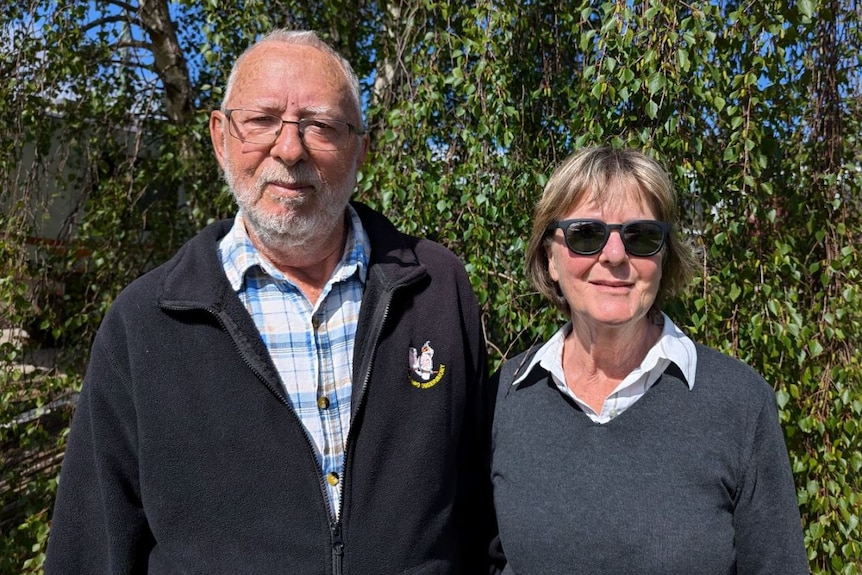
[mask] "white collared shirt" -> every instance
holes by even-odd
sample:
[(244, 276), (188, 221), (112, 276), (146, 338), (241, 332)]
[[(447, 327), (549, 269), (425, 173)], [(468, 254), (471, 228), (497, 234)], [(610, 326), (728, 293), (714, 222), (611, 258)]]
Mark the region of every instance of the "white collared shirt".
[(624, 378), (605, 400), (601, 412), (597, 413), (567, 387), (562, 363), (564, 339), (572, 328), (571, 321), (564, 325), (535, 353), (526, 369), (522, 370), (512, 385), (518, 385), (537, 364), (548, 371), (560, 392), (569, 397), (596, 423), (606, 423), (630, 407), (645, 394), (672, 362), (680, 369), (690, 390), (694, 386), (697, 361), (696, 345), (671, 320), (666, 314), (662, 313), (664, 324), (661, 336), (648, 352), (641, 364)]

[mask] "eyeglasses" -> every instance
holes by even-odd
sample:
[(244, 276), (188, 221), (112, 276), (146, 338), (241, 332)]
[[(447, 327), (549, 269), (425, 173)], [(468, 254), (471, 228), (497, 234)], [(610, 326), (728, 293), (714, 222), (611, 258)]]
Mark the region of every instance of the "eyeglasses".
[(366, 132), (346, 122), (334, 119), (316, 118), (306, 118), (296, 121), (284, 120), (279, 116), (253, 110), (237, 109), (229, 109), (224, 111), (228, 121), (230, 135), (246, 143), (272, 145), (279, 137), (285, 124), (293, 124), (297, 126), (301, 141), (307, 149), (319, 151), (335, 151), (344, 149), (348, 145), (350, 134), (364, 135)]
[(601, 251), (606, 245), (612, 230), (618, 230), (625, 249), (628, 254), (639, 257), (646, 257), (654, 255), (659, 252), (664, 245), (671, 227), (668, 223), (654, 220), (640, 220), (632, 221), (622, 224), (608, 224), (600, 220), (588, 219), (571, 219), (551, 222), (546, 231), (552, 233), (557, 229), (563, 229), (565, 242), (569, 250), (576, 254), (583, 255), (592, 255)]

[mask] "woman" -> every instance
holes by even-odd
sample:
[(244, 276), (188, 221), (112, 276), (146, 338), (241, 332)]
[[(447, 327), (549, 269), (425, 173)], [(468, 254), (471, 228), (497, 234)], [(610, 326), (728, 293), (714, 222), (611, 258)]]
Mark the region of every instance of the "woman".
[(572, 574), (789, 575), (808, 572), (794, 485), (772, 388), (747, 365), (687, 338), (661, 310), (662, 301), (688, 284), (695, 268), (695, 257), (678, 235), (675, 194), (668, 176), (654, 160), (633, 150), (594, 148), (572, 155), (552, 175), (536, 208), (526, 267), (532, 283), (570, 319), (548, 342), (507, 362), (501, 370), (494, 423), (492, 474), (502, 550), (508, 561), (505, 574), (530, 575)]

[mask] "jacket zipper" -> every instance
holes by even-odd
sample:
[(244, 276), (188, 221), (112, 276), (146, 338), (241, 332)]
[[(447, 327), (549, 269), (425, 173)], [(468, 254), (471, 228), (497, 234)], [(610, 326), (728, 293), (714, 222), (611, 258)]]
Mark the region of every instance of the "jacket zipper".
[(332, 553), (332, 569), (333, 575), (342, 575), (343, 549), (342, 526), (340, 520), (330, 524), (331, 539), (333, 552)]
[[(332, 536), (333, 560), (333, 575), (342, 575), (342, 569), (344, 550), (341, 519), (344, 506), (344, 486), (347, 479), (346, 464), (352, 437), (354, 433), (351, 425), (345, 442), (344, 453), (345, 471), (343, 479), (337, 519), (330, 527)], [(377, 345), (379, 338), (379, 334), (388, 317), (394, 290), (388, 296), (380, 324), (380, 328), (373, 343), (367, 369), (364, 375), (357, 406), (351, 410), (357, 413), (363, 401), (372, 370), (377, 351)]]
[[(343, 575), (343, 564), (344, 546), (341, 520), (344, 504), (344, 483), (342, 483), (342, 494), (339, 503), (337, 519), (329, 524), (332, 552), (332, 569), (333, 575)], [(255, 368), (245, 355), (235, 339), (231, 337), (235, 347), (243, 361), (258, 378), (279, 400), (282, 404), (288, 407), (288, 411), (301, 428), (310, 453), (315, 454), (315, 449), (307, 432), (296, 414), (282, 394), (273, 386), (269, 380)], [(393, 295), (401, 286), (397, 286), (389, 293), (381, 320), (376, 338), (372, 347), (367, 370), (364, 375), (358, 403), (354, 411), (359, 412), (370, 378), (377, 351), (377, 342), (379, 338), (379, 334), (389, 315)], [(320, 489), (328, 515), (332, 517), (332, 505), (327, 494), (327, 489), (324, 476), (315, 459), (315, 469)], [(216, 309), (206, 307), (206, 311), (214, 317), (224, 331), (230, 334), (229, 330)], [(346, 464), (348, 452), (353, 434), (352, 426), (345, 441), (344, 458)], [(170, 309), (183, 310), (179, 307), (170, 307)]]
[[(286, 399), (278, 389), (261, 373), (254, 367), (243, 352), (236, 340), (231, 335), (231, 339), (239, 355), (247, 366), (270, 391), (277, 397), (280, 402), (287, 407), (290, 415), (303, 431), (303, 436), (314, 461), (314, 466), (318, 481), (319, 486), (327, 512), (328, 517), (332, 517), (332, 508), (327, 493), (327, 489), (324, 476), (316, 462), (315, 449), (313, 443), (301, 421)], [(216, 320), (224, 331), (230, 335), (230, 330), (229, 330), (217, 311), (211, 308), (205, 308)]]

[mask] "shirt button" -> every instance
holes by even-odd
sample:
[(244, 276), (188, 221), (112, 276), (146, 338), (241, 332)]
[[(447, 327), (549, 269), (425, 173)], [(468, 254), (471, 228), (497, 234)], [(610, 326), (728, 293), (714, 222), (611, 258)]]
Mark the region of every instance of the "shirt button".
[(339, 478), (338, 474), (334, 472), (331, 472), (327, 474), (326, 479), (327, 483), (331, 486), (336, 486), (339, 482)]
[(317, 399), (317, 404), (320, 409), (326, 409), (330, 406), (330, 402), (329, 398), (325, 396), (322, 396)]
[(312, 319), (312, 325), (314, 329), (318, 329), (320, 325), (320, 321), (319, 317), (315, 316)]

